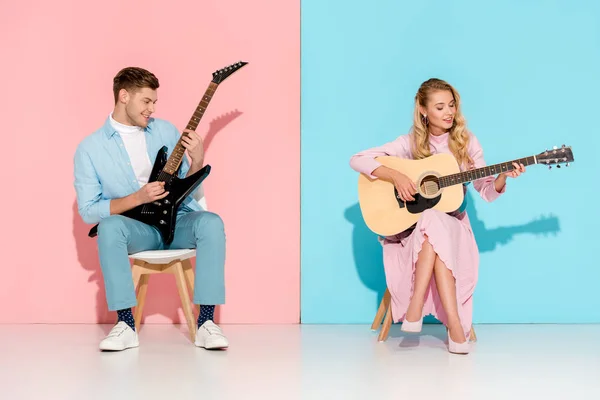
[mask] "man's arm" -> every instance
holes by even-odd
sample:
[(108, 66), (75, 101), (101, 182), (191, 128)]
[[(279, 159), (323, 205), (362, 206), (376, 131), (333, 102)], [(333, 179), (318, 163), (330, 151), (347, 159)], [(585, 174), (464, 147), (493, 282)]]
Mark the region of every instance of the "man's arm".
[(89, 224), (96, 223), (110, 215), (110, 205), (111, 201), (107, 199), (102, 199), (102, 188), (94, 167), (87, 151), (80, 145), (76, 151), (74, 159), (74, 184), (77, 197), (78, 211), (84, 221)]
[(182, 144), (186, 149), (191, 161), (191, 163), (187, 172), (186, 177), (191, 175), (196, 172), (203, 168), (204, 160), (204, 146), (202, 138), (194, 131), (188, 130), (184, 130), (182, 140)]
[(192, 163), (189, 168), (187, 172), (186, 177), (187, 177), (199, 171), (204, 166), (201, 164), (197, 165), (193, 163)]
[(121, 214), (140, 205), (153, 202), (161, 199), (167, 196), (170, 193), (164, 191), (165, 182), (155, 181), (156, 182), (151, 182), (145, 185), (138, 191), (125, 197), (111, 200), (110, 209), (111, 214)]
[(120, 214), (133, 208), (140, 204), (140, 197), (137, 192), (123, 198), (115, 199), (102, 199), (102, 186), (99, 180), (95, 169), (88, 153), (83, 148), (79, 147), (76, 152), (74, 161), (75, 181), (75, 187), (77, 195), (78, 206), (78, 210), (84, 222), (91, 224), (100, 222), (103, 219), (111, 215)]
[(169, 193), (164, 191), (164, 182), (152, 182), (145, 185), (138, 191), (122, 198), (112, 199), (102, 199), (102, 187), (88, 153), (84, 149), (78, 148), (75, 155), (74, 165), (75, 177), (75, 187), (77, 195), (78, 209), (79, 213), (84, 221), (90, 224), (99, 222), (110, 215), (121, 214), (142, 204), (149, 203), (166, 197)]
[(122, 198), (114, 199), (110, 200), (110, 214), (113, 215), (117, 214), (121, 214), (134, 208), (142, 204), (142, 203), (138, 200), (137, 192)]

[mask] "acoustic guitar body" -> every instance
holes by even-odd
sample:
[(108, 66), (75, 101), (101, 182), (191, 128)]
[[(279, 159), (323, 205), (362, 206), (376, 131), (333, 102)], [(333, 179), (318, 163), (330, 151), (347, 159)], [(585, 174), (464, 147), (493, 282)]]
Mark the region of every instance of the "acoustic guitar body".
[(358, 185), (359, 202), (364, 221), (372, 231), (382, 236), (389, 236), (397, 234), (409, 228), (417, 222), (423, 212), (428, 209), (434, 209), (447, 213), (453, 212), (460, 208), (464, 199), (463, 185), (456, 185), (440, 188), (440, 178), (442, 177), (459, 173), (460, 169), (454, 157), (449, 154), (436, 154), (424, 159), (412, 160), (389, 156), (382, 156), (376, 158), (382, 165), (401, 172), (406, 175), (417, 184), (418, 193), (412, 197), (416, 200), (404, 203), (397, 195), (397, 191), (392, 183), (379, 179), (373, 179), (364, 174), (360, 174)]

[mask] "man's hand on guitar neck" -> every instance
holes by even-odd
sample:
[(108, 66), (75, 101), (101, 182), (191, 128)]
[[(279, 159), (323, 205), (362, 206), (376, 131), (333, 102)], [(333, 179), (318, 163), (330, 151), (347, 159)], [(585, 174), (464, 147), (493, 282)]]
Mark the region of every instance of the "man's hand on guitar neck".
[(393, 183), (397, 190), (399, 198), (404, 202), (409, 201), (415, 201), (413, 195), (417, 193), (416, 184), (405, 175), (398, 171), (385, 166), (380, 166), (373, 171), (372, 175), (389, 182)]
[(202, 138), (194, 131), (186, 129), (182, 136), (182, 144), (187, 151), (190, 157), (191, 161), (190, 168), (186, 176), (189, 176), (201, 169), (204, 163), (204, 144)]
[(155, 182), (151, 182), (145, 185), (138, 191), (128, 196), (117, 199), (112, 199), (110, 203), (110, 211), (111, 215), (124, 213), (140, 205), (153, 202), (164, 198), (170, 193), (164, 190), (164, 182), (156, 181)]

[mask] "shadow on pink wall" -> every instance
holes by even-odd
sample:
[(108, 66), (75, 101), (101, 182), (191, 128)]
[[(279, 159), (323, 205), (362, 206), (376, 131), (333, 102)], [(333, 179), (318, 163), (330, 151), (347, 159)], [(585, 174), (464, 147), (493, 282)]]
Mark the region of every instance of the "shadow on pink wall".
[[(116, 313), (108, 311), (106, 302), (105, 289), (102, 273), (99, 262), (96, 238), (89, 238), (88, 233), (91, 225), (85, 224), (78, 213), (77, 200), (73, 201), (73, 234), (76, 244), (78, 261), (83, 269), (90, 272), (88, 282), (96, 282), (96, 323), (113, 323), (116, 319)], [(150, 315), (162, 315), (175, 324), (186, 323), (178, 317), (181, 305), (173, 276), (169, 275), (155, 275), (150, 277), (142, 322)], [(221, 131), (230, 123), (241, 115), (241, 111), (235, 110), (217, 117), (211, 121), (207, 132), (204, 136), (205, 151), (208, 152), (210, 145), (217, 134)], [(220, 308), (216, 307), (215, 320), (218, 324), (220, 318)], [(196, 263), (194, 258), (192, 264)]]

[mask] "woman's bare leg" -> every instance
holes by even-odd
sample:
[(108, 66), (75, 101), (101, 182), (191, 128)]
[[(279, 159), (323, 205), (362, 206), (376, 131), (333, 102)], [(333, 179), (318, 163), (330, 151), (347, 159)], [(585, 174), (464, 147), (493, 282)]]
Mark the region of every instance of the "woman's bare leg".
[(456, 294), (456, 287), (455, 280), (451, 272), (446, 266), (440, 258), (436, 256), (434, 267), (434, 271), (437, 288), (440, 298), (448, 319), (447, 324), (449, 331), (450, 338), (457, 343), (464, 343), (466, 340), (465, 336), (458, 313), (458, 310)]
[(427, 236), (425, 234), (425, 240), (419, 253), (418, 259), (416, 264), (415, 279), (412, 299), (409, 304), (406, 314), (406, 320), (413, 322), (418, 321), (422, 316), (423, 306), (424, 308), (425, 295), (430, 283), (434, 268), (434, 263), (437, 257), (437, 255), (428, 240)]

